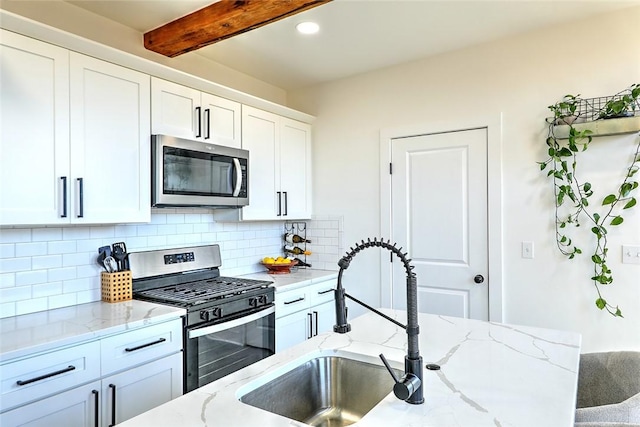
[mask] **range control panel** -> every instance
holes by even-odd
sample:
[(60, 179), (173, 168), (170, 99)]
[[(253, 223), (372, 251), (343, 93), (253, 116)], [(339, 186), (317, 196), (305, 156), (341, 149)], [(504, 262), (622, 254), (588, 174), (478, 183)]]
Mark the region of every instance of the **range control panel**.
[(182, 253), (170, 254), (164, 255), (164, 265), (171, 264), (190, 262), (195, 262), (195, 257), (194, 252), (186, 252)]

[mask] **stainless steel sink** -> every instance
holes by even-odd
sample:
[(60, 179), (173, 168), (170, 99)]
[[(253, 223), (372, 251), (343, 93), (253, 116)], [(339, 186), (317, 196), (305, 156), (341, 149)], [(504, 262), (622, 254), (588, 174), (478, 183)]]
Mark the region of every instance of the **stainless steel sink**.
[[(384, 366), (336, 356), (326, 356), (312, 359), (277, 377), (240, 397), (240, 402), (314, 426), (329, 427), (348, 426), (358, 421), (388, 394), (392, 392), (394, 381)], [(404, 372), (393, 369), (400, 378)]]

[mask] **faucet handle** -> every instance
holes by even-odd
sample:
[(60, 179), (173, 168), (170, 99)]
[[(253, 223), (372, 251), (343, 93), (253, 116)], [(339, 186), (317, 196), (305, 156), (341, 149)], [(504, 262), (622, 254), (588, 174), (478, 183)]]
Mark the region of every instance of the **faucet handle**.
[(379, 356), (390, 374), (394, 380), (395, 384), (393, 388), (393, 392), (398, 399), (405, 401), (409, 399), (421, 385), (421, 381), (419, 377), (411, 373), (407, 373), (399, 380), (383, 354), (380, 354)]

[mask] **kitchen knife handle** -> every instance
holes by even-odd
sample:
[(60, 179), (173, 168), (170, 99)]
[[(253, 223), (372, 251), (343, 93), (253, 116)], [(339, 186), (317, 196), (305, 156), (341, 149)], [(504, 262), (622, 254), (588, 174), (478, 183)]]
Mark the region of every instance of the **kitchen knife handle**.
[(83, 184), (83, 178), (77, 178), (78, 187), (79, 191), (78, 201), (79, 201), (78, 207), (79, 209), (77, 217), (79, 218), (83, 218), (83, 208), (84, 200), (83, 189), (84, 185)]
[(59, 216), (62, 218), (66, 218), (67, 216), (67, 178), (68, 177), (64, 176), (60, 178), (62, 186), (62, 214)]
[(95, 427), (99, 427), (99, 394), (98, 390), (92, 390), (92, 393), (94, 396), (95, 413), (94, 418), (94, 425)]
[(116, 424), (116, 386), (113, 384), (109, 384), (109, 387), (112, 391), (112, 397), (111, 418), (111, 423), (108, 427), (114, 427)]
[(278, 200), (277, 205), (278, 203), (278, 211), (277, 216), (282, 216), (281, 203), (281, 193), (279, 190), (277, 193)]
[(197, 130), (196, 137), (199, 138), (201, 137), (201, 107), (195, 107), (196, 114), (197, 118)]
[(206, 136), (203, 138), (206, 139), (210, 139), (210, 125), (211, 127), (210, 120), (210, 108), (209, 110), (208, 108), (204, 110), (205, 120), (206, 132)]

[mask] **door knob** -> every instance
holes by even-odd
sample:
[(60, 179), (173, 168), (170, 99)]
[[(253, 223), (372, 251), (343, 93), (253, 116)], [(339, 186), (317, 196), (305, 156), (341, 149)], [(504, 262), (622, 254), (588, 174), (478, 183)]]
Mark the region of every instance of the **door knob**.
[(483, 283), (485, 279), (484, 278), (482, 275), (477, 275), (474, 277), (474, 281), (476, 284), (480, 284)]

